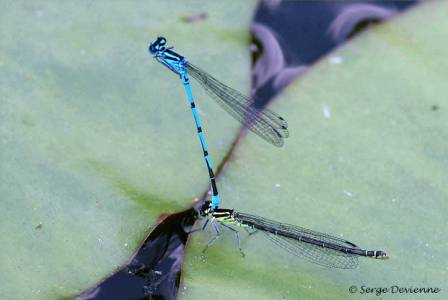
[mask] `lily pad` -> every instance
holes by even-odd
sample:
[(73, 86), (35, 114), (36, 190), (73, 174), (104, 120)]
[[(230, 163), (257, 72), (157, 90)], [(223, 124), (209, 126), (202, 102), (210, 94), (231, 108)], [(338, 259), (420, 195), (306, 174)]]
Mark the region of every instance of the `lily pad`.
[[(0, 88), (1, 92), (0, 129), (1, 138), (0, 207), (0, 299), (58, 299), (75, 295), (93, 285), (125, 263), (138, 247), (160, 215), (190, 207), (194, 197), (200, 197), (208, 185), (207, 174), (191, 114), (181, 82), (177, 77), (148, 56), (147, 47), (150, 41), (163, 34), (174, 47), (197, 64), (223, 77), (233, 78), (240, 88), (248, 86), (248, 81), (249, 59), (247, 51), (248, 29), (253, 2), (243, 2), (230, 6), (220, 2), (194, 1), (183, 3), (175, 1), (125, 2), (88, 1), (67, 3), (10, 1), (1, 10)], [(240, 126), (207, 99), (203, 92), (193, 87), (210, 150), (215, 163), (223, 159)], [(184, 18), (197, 13), (207, 17), (197, 22), (187, 22)]]
[[(278, 248), (261, 234), (249, 236), (241, 230), (241, 243), (247, 257), (240, 257), (233, 233), (223, 229), (222, 237), (204, 254), (200, 252), (212, 235), (211, 231), (194, 234), (190, 240), (184, 268), (182, 299), (365, 299), (366, 293), (377, 298), (377, 290), (368, 292), (367, 288), (387, 288), (380, 293), (381, 297), (397, 299), (446, 298), (448, 263), (446, 252), (448, 241), (446, 234), (448, 203), (448, 102), (446, 98), (448, 77), (448, 61), (445, 54), (448, 44), (447, 1), (436, 1), (420, 5), (388, 23), (376, 27), (333, 52), (290, 86), (271, 107), (288, 120), (291, 135), (283, 149), (271, 147), (252, 135), (243, 140), (218, 182), (223, 200), (223, 206), (342, 237), (368, 250), (385, 250), (391, 257), (387, 260), (360, 258), (359, 268), (352, 270), (326, 269), (297, 258)], [(423, 293), (398, 292), (396, 288), (440, 288), (439, 292), (428, 295)]]

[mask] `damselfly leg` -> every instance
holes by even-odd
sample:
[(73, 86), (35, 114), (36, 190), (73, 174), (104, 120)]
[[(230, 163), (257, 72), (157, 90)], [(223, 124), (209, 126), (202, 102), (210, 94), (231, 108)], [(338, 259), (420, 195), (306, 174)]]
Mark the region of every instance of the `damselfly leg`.
[(192, 229), (187, 233), (190, 234), (191, 234), (198, 231), (204, 231), (208, 224), (210, 219), (207, 218), (203, 225), (200, 226), (196, 228)]
[(230, 226), (223, 223), (219, 224), (230, 230), (235, 234), (236, 239), (238, 248), (239, 248), (240, 254), (243, 256), (241, 257), (245, 257), (245, 253), (243, 251), (241, 247), (240, 238), (238, 230), (235, 229), (231, 227)]
[(239, 234), (238, 230), (237, 230), (226, 224), (217, 221), (213, 219), (208, 218), (205, 222), (203, 227), (204, 231), (209, 221), (211, 223), (215, 233), (214, 237), (210, 239), (202, 251), (202, 253), (205, 253), (209, 247), (219, 239), (221, 235), (221, 230), (220, 232), (219, 226), (222, 226), (231, 231), (235, 234), (236, 243), (242, 257), (245, 257), (245, 254), (241, 247), (240, 237)]
[[(212, 225), (215, 231), (215, 236), (211, 239), (208, 242), (202, 251), (202, 253), (205, 253), (210, 246), (220, 237), (220, 232), (218, 226), (214, 220), (212, 219), (210, 222)], [(207, 219), (206, 222), (207, 224), (210, 219)], [(205, 227), (204, 228), (205, 230)]]

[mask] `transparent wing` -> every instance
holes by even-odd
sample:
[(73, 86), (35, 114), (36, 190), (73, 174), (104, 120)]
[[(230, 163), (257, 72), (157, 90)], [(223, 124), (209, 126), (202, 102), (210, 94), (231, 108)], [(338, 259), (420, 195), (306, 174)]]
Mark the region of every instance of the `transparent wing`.
[(289, 136), (287, 121), (274, 112), (268, 109), (258, 109), (252, 106), (252, 102), (250, 98), (244, 95), (232, 88), (222, 83), (204, 71), (187, 62), (188, 73), (197, 80), (210, 96), (233, 117), (249, 129), (268, 142), (276, 146), (281, 147), (284, 143), (284, 139)]
[(355, 244), (327, 234), (321, 233), (293, 225), (278, 222), (256, 216), (243, 213), (235, 212), (234, 217), (241, 222), (254, 225), (258, 229), (262, 231), (272, 241), (280, 247), (294, 255), (301, 257), (313, 263), (328, 267), (347, 269), (356, 268), (358, 264), (357, 256), (352, 254), (325, 247), (304, 241), (299, 239), (302, 237), (306, 240), (320, 241), (333, 245), (337, 248), (358, 248)]
[(277, 235), (263, 231), (268, 237), (272, 241), (280, 247), (294, 255), (301, 257), (313, 263), (328, 267), (335, 268), (349, 269), (356, 268), (358, 264), (358, 260), (356, 256), (326, 248), (323, 248), (316, 245), (304, 243), (297, 240)]

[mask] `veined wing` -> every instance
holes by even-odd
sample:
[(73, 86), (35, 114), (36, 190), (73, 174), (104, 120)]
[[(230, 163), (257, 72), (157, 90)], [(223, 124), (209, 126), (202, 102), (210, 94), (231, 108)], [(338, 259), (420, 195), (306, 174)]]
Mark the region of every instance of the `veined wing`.
[(246, 96), (234, 89), (222, 83), (204, 71), (187, 62), (187, 69), (189, 74), (198, 81), (210, 96), (216, 100), (230, 115), (266, 141), (276, 146), (281, 147), (284, 143), (284, 139), (289, 136), (287, 121), (274, 112), (268, 109), (258, 109), (252, 106), (252, 102), (250, 98)]
[[(355, 244), (336, 237), (297, 226), (279, 222), (248, 214), (236, 212), (233, 214), (238, 221), (251, 225), (265, 233), (269, 239), (282, 248), (296, 256), (301, 257), (313, 263), (328, 267), (348, 269), (356, 268), (358, 264), (357, 256), (352, 254), (343, 252), (343, 248), (358, 248)], [(328, 245), (332, 244), (332, 247), (324, 247), (318, 242), (323, 242)]]

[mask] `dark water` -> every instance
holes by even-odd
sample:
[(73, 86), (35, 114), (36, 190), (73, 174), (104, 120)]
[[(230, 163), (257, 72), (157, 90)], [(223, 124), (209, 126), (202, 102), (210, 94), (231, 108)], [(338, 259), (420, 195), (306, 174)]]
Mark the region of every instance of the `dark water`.
[(251, 28), (255, 38), (252, 48), (255, 60), (252, 72), (252, 87), (260, 106), (264, 105), (269, 101), (292, 80), (298, 76), (323, 56), (355, 35), (371, 26), (389, 19), (416, 3), (416, 1), (263, 1), (259, 7)]
[[(263, 106), (294, 79), (323, 56), (355, 35), (369, 27), (387, 20), (416, 3), (416, 1), (391, 1), (387, 2), (367, 1), (273, 1), (261, 1), (257, 9), (252, 26), (253, 39), (250, 48), (253, 54), (252, 84), (257, 106)], [(194, 210), (192, 209), (168, 217), (155, 228), (136, 255), (125, 268), (108, 278), (98, 286), (78, 297), (77, 299), (90, 299), (103, 300), (118, 299), (122, 300), (153, 299), (175, 299), (178, 290), (188, 232), (195, 221)], [(183, 21), (188, 27), (207, 20), (207, 12), (199, 12), (191, 17), (184, 17)]]
[(175, 299), (180, 280), (185, 245), (188, 237), (188, 233), (195, 220), (194, 210), (193, 209), (171, 215), (159, 224), (151, 233), (130, 263), (124, 268), (107, 279), (98, 286), (78, 297), (77, 299), (102, 299), (106, 300), (117, 299), (124, 300), (129, 299)]

